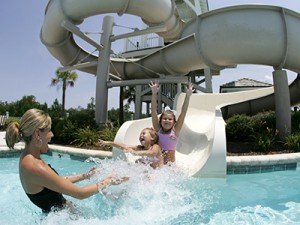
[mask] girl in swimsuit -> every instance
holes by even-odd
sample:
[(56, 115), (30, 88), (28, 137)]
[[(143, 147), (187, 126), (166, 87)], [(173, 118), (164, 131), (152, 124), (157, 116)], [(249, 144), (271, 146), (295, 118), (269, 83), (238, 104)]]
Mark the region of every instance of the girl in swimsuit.
[(156, 143), (158, 143), (158, 135), (156, 131), (154, 129), (150, 128), (146, 128), (141, 131), (139, 138), (141, 145), (133, 146), (128, 146), (124, 144), (109, 141), (99, 140), (99, 145), (102, 146), (109, 145), (118, 148), (127, 153), (131, 153), (135, 155), (142, 156), (142, 158), (136, 162), (140, 162), (148, 164), (153, 168), (155, 169), (161, 167), (163, 164), (163, 158), (160, 146)]
[(189, 103), (190, 97), (194, 90), (192, 84), (190, 83), (187, 88), (184, 102), (182, 106), (181, 112), (177, 120), (177, 122), (173, 111), (169, 110), (164, 111), (158, 119), (157, 106), (157, 94), (159, 90), (159, 83), (156, 81), (149, 83), (149, 85), (152, 91), (151, 108), (152, 108), (151, 113), (152, 120), (152, 124), (154, 128), (158, 133), (159, 137), (159, 144), (162, 149), (164, 158), (164, 164), (171, 163), (175, 162), (175, 152), (178, 141), (178, 137), (181, 129), (182, 128), (187, 111)]
[(127, 177), (123, 177), (119, 178), (115, 176), (110, 176), (95, 184), (91, 184), (81, 187), (74, 185), (77, 182), (89, 178), (96, 172), (93, 167), (89, 172), (65, 177), (59, 176), (55, 170), (41, 158), (41, 154), (48, 152), (48, 144), (53, 136), (51, 129), (51, 120), (50, 116), (41, 110), (37, 109), (29, 109), (22, 117), (20, 123), (12, 122), (8, 127), (6, 133), (6, 143), (9, 148), (14, 148), (14, 144), (22, 140), (25, 142), (25, 148), (21, 154), (19, 164), (19, 174), (22, 186), (27, 195), (31, 201), (45, 212), (49, 212), (52, 208), (62, 208), (69, 207), (70, 210), (74, 207), (64, 198), (62, 194), (68, 195), (78, 199), (83, 199), (95, 194), (99, 193), (99, 191), (111, 185), (117, 185), (127, 180)]

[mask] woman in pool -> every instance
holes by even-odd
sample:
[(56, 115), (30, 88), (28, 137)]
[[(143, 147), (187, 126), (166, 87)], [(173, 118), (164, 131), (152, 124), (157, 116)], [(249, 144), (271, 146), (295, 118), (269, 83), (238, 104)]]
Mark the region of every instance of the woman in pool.
[(41, 154), (48, 152), (48, 144), (53, 136), (51, 129), (51, 120), (50, 116), (41, 110), (37, 109), (29, 109), (22, 117), (20, 123), (12, 122), (8, 127), (6, 133), (6, 143), (9, 148), (13, 148), (15, 144), (21, 140), (25, 141), (25, 148), (21, 154), (19, 164), (19, 174), (22, 186), (26, 194), (33, 203), (45, 212), (49, 212), (53, 209), (60, 209), (66, 207), (72, 209), (72, 204), (65, 199), (62, 194), (68, 195), (78, 199), (83, 199), (95, 194), (99, 193), (99, 191), (111, 185), (117, 185), (129, 179), (125, 177), (119, 178), (115, 176), (110, 176), (97, 183), (79, 187), (73, 184), (77, 182), (88, 178), (95, 173), (95, 169), (93, 168), (87, 173), (63, 177), (58, 175), (54, 169), (41, 158)]
[(131, 153), (135, 155), (142, 156), (142, 158), (136, 162), (141, 162), (147, 164), (148, 164), (153, 168), (155, 169), (161, 167), (163, 164), (163, 158), (160, 146), (158, 144), (158, 137), (157, 133), (154, 129), (150, 128), (146, 128), (141, 131), (139, 138), (141, 145), (133, 146), (128, 146), (124, 144), (109, 141), (99, 140), (99, 145), (102, 146), (109, 145), (120, 149), (127, 153)]
[(194, 90), (192, 84), (188, 85), (184, 102), (182, 106), (181, 112), (179, 116), (177, 122), (175, 115), (173, 111), (169, 110), (164, 111), (158, 119), (157, 106), (157, 95), (159, 88), (159, 83), (156, 81), (150, 83), (150, 87), (152, 91), (151, 108), (152, 124), (154, 128), (158, 133), (159, 139), (159, 144), (162, 150), (164, 159), (164, 164), (171, 163), (175, 162), (175, 152), (178, 141), (178, 137), (184, 122), (188, 107), (189, 103), (190, 97)]

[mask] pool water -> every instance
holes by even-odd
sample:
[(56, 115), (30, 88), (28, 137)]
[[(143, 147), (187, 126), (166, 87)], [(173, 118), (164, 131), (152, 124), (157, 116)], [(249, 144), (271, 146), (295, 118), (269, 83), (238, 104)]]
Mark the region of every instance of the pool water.
[(47, 215), (41, 213), (41, 210), (31, 203), (25, 194), (21, 186), (18, 175), (18, 157), (0, 158), (0, 195), (0, 225), (31, 224), (89, 224), (128, 225), (145, 224), (150, 225), (155, 224), (170, 225), (193, 224), (210, 224), (214, 225), (221, 224), (300, 224), (300, 169), (267, 173), (242, 175), (228, 175), (226, 179), (210, 179), (188, 178), (184, 172), (174, 167), (167, 167), (160, 170), (154, 170), (142, 165), (132, 165), (122, 161), (91, 159), (83, 161), (71, 159), (68, 155), (58, 155), (57, 153), (52, 156), (43, 156), (44, 160), (57, 170), (59, 174), (64, 175), (86, 171), (93, 166), (97, 167), (99, 172), (89, 180), (77, 184), (82, 185), (99, 180), (112, 172), (131, 177), (128, 182), (120, 185), (111, 187), (106, 190), (106, 196), (99, 194), (83, 200), (78, 200), (68, 196), (65, 197), (74, 203), (79, 213), (71, 214), (64, 210), (57, 212), (52, 212)]

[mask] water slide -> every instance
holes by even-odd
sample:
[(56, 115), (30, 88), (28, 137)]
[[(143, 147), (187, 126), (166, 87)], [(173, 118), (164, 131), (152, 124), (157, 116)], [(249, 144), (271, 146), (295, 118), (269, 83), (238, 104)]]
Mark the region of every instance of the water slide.
[[(176, 11), (176, 7), (171, 0), (112, 0), (108, 1), (90, 0), (67, 0), (63, 1), (51, 0), (47, 5), (44, 22), (41, 32), (41, 40), (53, 56), (58, 59), (63, 66), (70, 66), (80, 62), (82, 66), (80, 70), (96, 75), (97, 61), (97, 56), (91, 55), (80, 47), (74, 40), (72, 33), (65, 29), (62, 25), (66, 20), (79, 25), (86, 18), (94, 15), (107, 13), (130, 14), (138, 16), (151, 27), (164, 27), (158, 34), (168, 41), (172, 43), (149, 55), (133, 62), (129, 60), (111, 58), (110, 73), (118, 76), (122, 79), (157, 78), (159, 73), (166, 75), (171, 74), (184, 75), (191, 71), (209, 67), (216, 70), (220, 70), (239, 64), (252, 64), (272, 66), (276, 69), (288, 69), (298, 73), (300, 69), (299, 57), (300, 43), (300, 14), (281, 7), (261, 5), (248, 5), (229, 7), (207, 12), (195, 18), (186, 25), (181, 21)], [(259, 110), (264, 101), (274, 98), (272, 94), (272, 87), (264, 90), (230, 94), (197, 94), (192, 96), (187, 118), (180, 136), (180, 140), (177, 152), (178, 165), (187, 169), (190, 176), (223, 177), (226, 173), (226, 157), (225, 126), (221, 110), (229, 116), (231, 112), (235, 112), (242, 108), (244, 112)], [(130, 144), (135, 144), (137, 138), (136, 131), (151, 125), (149, 119), (127, 122), (121, 127), (116, 137), (116, 141), (124, 141)], [(298, 76), (290, 88), (291, 98), (295, 104), (300, 101)], [(175, 109), (180, 110), (182, 96), (178, 96)], [(252, 107), (242, 107), (243, 103)], [(148, 68), (155, 72), (143, 69)]]

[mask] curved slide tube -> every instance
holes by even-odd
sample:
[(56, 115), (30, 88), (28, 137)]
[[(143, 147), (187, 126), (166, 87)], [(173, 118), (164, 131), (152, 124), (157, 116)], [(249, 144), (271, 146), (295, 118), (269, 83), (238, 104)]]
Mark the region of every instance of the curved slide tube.
[[(79, 24), (83, 22), (85, 18), (98, 14), (113, 13), (117, 13), (121, 15), (125, 13), (135, 15), (143, 19), (143, 21), (150, 26), (159, 26), (164, 25), (165, 31), (158, 34), (168, 41), (170, 41), (178, 39), (183, 27), (183, 23), (175, 12), (176, 8), (172, 0), (168, 0), (87, 0), (50, 0), (47, 6), (43, 25), (40, 36), (42, 42), (53, 56), (59, 60), (63, 66), (73, 65), (79, 62), (88, 62), (95, 61), (94, 65), (90, 68), (82, 69), (82, 71), (94, 74), (96, 74), (96, 69), (97, 57), (89, 54), (78, 45), (74, 40), (72, 33), (61, 26), (64, 21), (70, 21), (75, 24)], [(112, 59), (116, 64), (120, 64), (120, 59)], [(121, 60), (121, 64), (124, 64), (124, 60)]]
[[(65, 19), (79, 25), (86, 17), (103, 13), (128, 13), (141, 17), (145, 23), (151, 26), (164, 24), (165, 31), (159, 34), (167, 40), (175, 41), (156, 52), (132, 63), (130, 60), (116, 59), (110, 59), (113, 64), (110, 69), (111, 73), (119, 76), (123, 79), (154, 78), (161, 74), (185, 74), (191, 71), (209, 67), (218, 70), (237, 64), (249, 64), (268, 65), (278, 69), (288, 69), (296, 72), (300, 71), (299, 55), (300, 45), (300, 15), (290, 10), (275, 6), (249, 5), (230, 7), (211, 11), (201, 15), (186, 25), (178, 18), (171, 0), (112, 0), (108, 1), (90, 0), (83, 1), (79, 0), (51, 0), (47, 6), (44, 23), (41, 32), (41, 39), (52, 55), (60, 61), (63, 66), (70, 66), (79, 62), (88, 63), (89, 67), (82, 68), (82, 71), (94, 74), (96, 73), (97, 56), (90, 55), (79, 47), (75, 42), (71, 33), (60, 26)], [(222, 176), (226, 173), (225, 156), (226, 152), (225, 143), (224, 122), (221, 117), (220, 108), (232, 104), (268, 95), (272, 92), (271, 88), (260, 92), (256, 91), (241, 93), (217, 95), (193, 95), (187, 118), (180, 139), (177, 155), (179, 165), (186, 165), (190, 176)], [(125, 141), (129, 144), (138, 137), (139, 128), (151, 125), (143, 120), (142, 122), (132, 121), (124, 124), (117, 134), (116, 141)], [(296, 103), (299, 99), (298, 88), (292, 88), (290, 92)], [(195, 127), (193, 121), (199, 121), (200, 128)], [(222, 162), (220, 167), (215, 164), (220, 158)], [(210, 109), (202, 108), (206, 105), (212, 105)], [(185, 141), (192, 137), (194, 141)], [(152, 72), (142, 68), (149, 68)], [(198, 139), (203, 141), (197, 143)], [(206, 128), (201, 128), (202, 124)]]
[[(300, 45), (299, 35), (300, 31), (300, 15), (290, 10), (275, 6), (249, 5), (230, 7), (207, 12), (199, 16), (193, 21), (184, 26), (176, 15), (170, 16), (173, 11), (171, 0), (122, 0), (107, 1), (91, 0), (67, 0), (63, 1), (51, 0), (47, 8), (44, 22), (41, 32), (41, 39), (52, 55), (58, 59), (63, 65), (68, 66), (81, 62), (87, 62), (94, 61), (91, 67), (82, 70), (96, 75), (97, 56), (90, 56), (75, 43), (71, 33), (63, 28), (61, 24), (65, 19), (78, 24), (87, 17), (96, 14), (122, 11), (124, 4), (129, 2), (126, 12), (139, 16), (148, 24), (166, 23), (166, 31), (158, 34), (164, 37), (178, 40), (154, 53), (143, 58), (133, 63), (128, 60), (118, 59), (112, 59), (111, 73), (118, 75), (123, 79), (127, 79), (157, 77), (157, 73), (162, 74), (185, 74), (191, 71), (208, 67), (219, 69), (238, 64), (252, 64), (267, 65), (279, 68), (285, 68), (296, 72), (300, 71), (299, 55)], [(152, 73), (141, 68), (137, 63), (156, 72)]]

